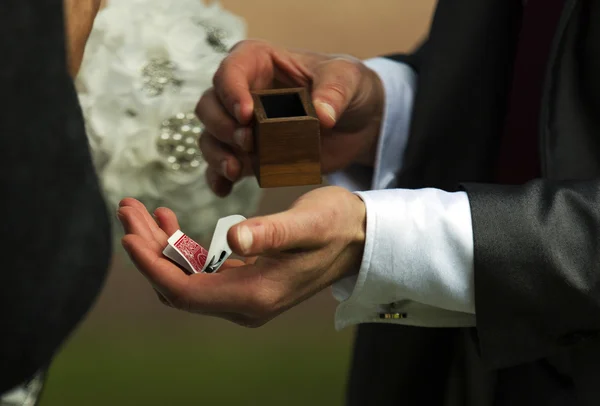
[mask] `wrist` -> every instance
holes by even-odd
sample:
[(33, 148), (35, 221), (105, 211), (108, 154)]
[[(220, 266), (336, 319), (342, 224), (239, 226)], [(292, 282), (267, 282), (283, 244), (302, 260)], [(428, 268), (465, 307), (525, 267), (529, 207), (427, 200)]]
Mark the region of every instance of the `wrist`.
[(351, 207), (352, 219), (351, 224), (353, 225), (352, 232), (350, 240), (350, 244), (364, 246), (366, 239), (366, 206), (364, 202), (360, 196), (356, 194), (352, 193), (351, 196)]
[(353, 276), (358, 274), (360, 270), (363, 256), (366, 239), (366, 206), (363, 200), (356, 194), (352, 194), (351, 202), (352, 208), (351, 212), (352, 214), (351, 229), (353, 230), (349, 243), (347, 246), (347, 251), (349, 254), (349, 265), (343, 275), (343, 277)]

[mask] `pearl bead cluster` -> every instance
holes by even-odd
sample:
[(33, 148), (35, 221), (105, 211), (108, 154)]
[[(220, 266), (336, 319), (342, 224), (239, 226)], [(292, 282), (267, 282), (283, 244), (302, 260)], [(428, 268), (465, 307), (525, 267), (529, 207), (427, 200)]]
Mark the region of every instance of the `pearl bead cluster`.
[(202, 156), (198, 146), (199, 137), (203, 129), (202, 123), (198, 120), (194, 113), (178, 113), (178, 114), (162, 122), (160, 134), (157, 144), (157, 148), (159, 153), (165, 160), (166, 165), (172, 170), (190, 172), (199, 168), (202, 161)]

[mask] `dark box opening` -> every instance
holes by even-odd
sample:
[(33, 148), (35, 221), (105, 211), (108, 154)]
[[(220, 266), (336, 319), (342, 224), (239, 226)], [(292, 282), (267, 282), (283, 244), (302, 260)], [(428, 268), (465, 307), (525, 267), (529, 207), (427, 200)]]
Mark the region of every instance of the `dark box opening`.
[(289, 94), (263, 95), (260, 98), (266, 114), (267, 118), (301, 117), (306, 115), (304, 107), (298, 93), (291, 93)]

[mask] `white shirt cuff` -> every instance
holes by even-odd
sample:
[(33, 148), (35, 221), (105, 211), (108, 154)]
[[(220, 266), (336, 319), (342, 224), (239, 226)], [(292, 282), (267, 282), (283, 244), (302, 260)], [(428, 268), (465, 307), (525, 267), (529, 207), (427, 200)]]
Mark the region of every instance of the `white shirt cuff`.
[[(384, 190), (376, 192), (356, 193), (364, 200), (367, 210), (367, 232), (364, 256), (359, 274), (345, 279), (333, 285), (334, 296), (341, 302), (336, 313), (336, 328), (340, 329), (348, 325), (369, 322), (388, 322), (409, 325), (435, 327), (462, 327), (475, 325), (473, 267), (473, 244), (469, 202), (465, 193), (448, 193), (433, 189), (416, 190)], [(374, 171), (355, 165), (329, 176), (329, 182), (355, 192), (393, 188), (403, 164), (404, 153), (408, 139), (417, 77), (414, 71), (407, 65), (384, 58), (375, 58), (365, 61), (366, 66), (376, 72), (382, 80), (385, 94), (385, 103), (381, 132), (378, 141)], [(406, 319), (380, 319), (379, 314), (388, 312), (406, 313)]]
[(364, 61), (365, 65), (379, 76), (383, 84), (385, 99), (381, 130), (378, 140), (376, 156), (373, 173), (361, 167), (353, 166), (343, 171), (333, 173), (328, 176), (329, 183), (340, 186), (352, 191), (360, 191), (372, 189), (383, 189), (392, 187), (397, 173), (402, 166), (404, 152), (408, 139), (414, 96), (416, 89), (417, 75), (408, 65), (385, 58), (374, 58)]
[[(341, 302), (336, 312), (336, 328), (340, 329), (348, 325), (373, 321), (432, 327), (466, 327), (475, 325), (475, 313), (472, 227), (469, 201), (466, 192), (451, 193), (429, 188), (417, 190), (396, 189), (356, 193), (365, 201), (367, 212), (366, 241), (359, 275), (341, 280), (333, 286), (334, 296)], [(406, 315), (404, 319), (379, 320), (379, 313), (402, 313)]]

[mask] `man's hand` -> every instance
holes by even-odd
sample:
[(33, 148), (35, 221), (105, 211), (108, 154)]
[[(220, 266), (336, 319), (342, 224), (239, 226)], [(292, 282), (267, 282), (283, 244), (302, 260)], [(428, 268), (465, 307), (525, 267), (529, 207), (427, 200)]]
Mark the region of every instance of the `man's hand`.
[(77, 74), (81, 65), (87, 41), (92, 29), (95, 18), (101, 6), (102, 0), (64, 0), (64, 8), (66, 23), (67, 53), (67, 58), (70, 75), (74, 78)]
[(126, 231), (123, 244), (137, 268), (145, 275), (165, 303), (182, 310), (220, 317), (245, 326), (257, 327), (344, 277), (358, 272), (362, 258), (365, 236), (366, 209), (359, 197), (341, 188), (328, 187), (318, 189), (303, 196), (287, 211), (268, 216), (249, 219), (231, 228), (228, 234), (228, 242), (234, 252), (249, 259), (245, 263), (238, 260), (228, 260), (217, 274), (200, 274), (188, 275), (162, 255), (168, 236), (178, 229), (176, 216), (169, 209), (158, 209), (155, 213), (158, 224), (141, 203), (133, 199), (122, 200), (118, 215)]
[(377, 75), (358, 60), (347, 56), (335, 56), (284, 49), (265, 42), (251, 40), (238, 43), (223, 61), (214, 78), (214, 87), (205, 92), (197, 106), (196, 113), (207, 129), (200, 139), (200, 147), (209, 167), (206, 174), (208, 182), (215, 193), (221, 196), (228, 195), (234, 182), (253, 172), (248, 155), (253, 146), (251, 126), (253, 103), (250, 91), (272, 87), (276, 84), (292, 87), (310, 87), (312, 94), (312, 99), (323, 128), (322, 145), (322, 165), (325, 173), (341, 169), (354, 162), (372, 166), (383, 112), (384, 96), (383, 87)]

